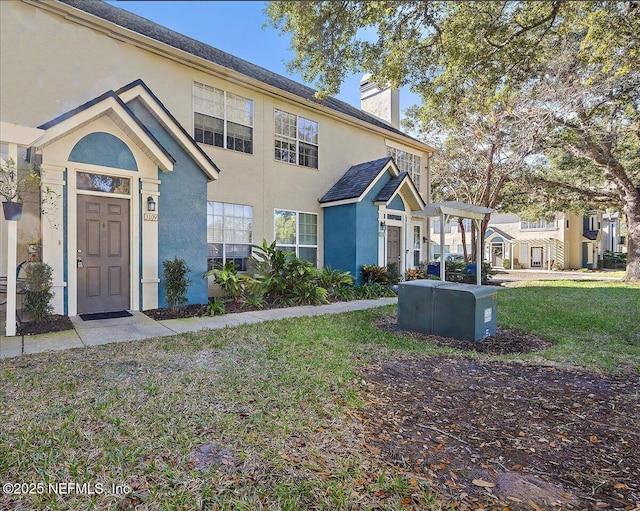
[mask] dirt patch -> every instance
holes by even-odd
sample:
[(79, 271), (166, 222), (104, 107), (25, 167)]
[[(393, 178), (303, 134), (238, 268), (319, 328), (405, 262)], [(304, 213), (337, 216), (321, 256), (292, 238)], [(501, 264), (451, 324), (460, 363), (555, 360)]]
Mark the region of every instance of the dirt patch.
[(493, 354), (528, 353), (539, 351), (543, 351), (553, 345), (536, 336), (514, 330), (497, 327), (496, 335), (487, 337), (479, 341), (467, 341), (458, 339), (441, 337), (414, 332), (398, 332), (397, 327), (397, 314), (393, 313), (378, 320), (374, 324), (377, 328), (425, 342), (466, 351), (475, 351), (481, 353)]
[(456, 509), (477, 509), (481, 506), (517, 509), (640, 509), (640, 376), (608, 377), (568, 369), (440, 356), (425, 359), (388, 361), (369, 367), (362, 377), (368, 382), (367, 403), (360, 413), (366, 428), (366, 443), (398, 469), (427, 479), (445, 501), (458, 503)]

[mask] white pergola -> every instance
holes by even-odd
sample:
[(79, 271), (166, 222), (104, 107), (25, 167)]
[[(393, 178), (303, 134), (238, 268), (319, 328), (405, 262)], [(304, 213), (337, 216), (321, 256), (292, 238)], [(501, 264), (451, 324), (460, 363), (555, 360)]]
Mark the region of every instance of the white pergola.
[[(0, 273), (6, 271), (7, 286), (6, 297), (6, 336), (15, 336), (16, 332), (17, 278), (16, 272), (17, 260), (17, 220), (6, 220), (6, 239), (0, 240), (0, 246), (5, 247), (7, 252), (0, 254)], [(30, 147), (43, 135), (44, 131), (40, 129), (21, 126), (5, 122), (0, 122), (0, 142), (8, 144), (9, 157), (18, 163), (18, 146)]]
[[(486, 215), (490, 215), (495, 210), (485, 207), (472, 205), (456, 201), (444, 201), (446, 202), (430, 203), (416, 216), (433, 217), (439, 217), (441, 222), (440, 237), (441, 256), (440, 267), (440, 277), (442, 281), (446, 280), (443, 248), (445, 244), (445, 231), (444, 227), (451, 218), (458, 217), (472, 220), (478, 233), (480, 232), (480, 224)], [(477, 236), (476, 243), (476, 263), (477, 285), (481, 285), (482, 259), (482, 243), (479, 235)]]

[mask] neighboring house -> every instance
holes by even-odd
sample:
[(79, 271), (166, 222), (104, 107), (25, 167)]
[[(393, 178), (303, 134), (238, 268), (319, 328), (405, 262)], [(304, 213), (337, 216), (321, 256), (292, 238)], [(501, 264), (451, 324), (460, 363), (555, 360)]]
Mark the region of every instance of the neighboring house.
[[(191, 268), (190, 304), (207, 301), (207, 284), (200, 275), (215, 263), (231, 260), (244, 270), (252, 245), (271, 241), (320, 267), (327, 265), (357, 274), (362, 264), (397, 262), (402, 272), (426, 258), (427, 220), (418, 215), (429, 198), (429, 160), (435, 149), (399, 131), (397, 91), (379, 90), (365, 78), (361, 84), (362, 110), (332, 98), (319, 102), (312, 89), (103, 2), (73, 0), (0, 2), (2, 65), (0, 80), (0, 156), (39, 163), (44, 173), (44, 182), (60, 195), (60, 203), (41, 220), (36, 211), (18, 223), (18, 262), (27, 258), (27, 243), (39, 238), (42, 259), (54, 268), (55, 313), (72, 315), (115, 310), (142, 310), (165, 305), (161, 281), (163, 260), (182, 257)], [(0, 273), (7, 276), (7, 221), (0, 219)]]
[[(484, 258), (496, 267), (503, 267), (504, 261), (508, 259), (508, 267), (516, 269), (563, 269), (596, 268), (605, 250), (619, 252), (624, 250), (624, 237), (620, 237), (620, 223), (618, 214), (593, 211), (584, 216), (568, 213), (558, 213), (553, 220), (526, 221), (513, 214), (496, 214), (492, 215), (485, 237)], [(445, 225), (445, 253), (463, 253), (462, 238), (458, 222), (454, 221)], [(471, 254), (470, 233), (470, 223), (465, 219), (465, 230), (467, 234), (467, 250)], [(433, 231), (439, 234), (440, 226), (436, 220)], [(439, 246), (435, 245), (435, 254), (439, 254)]]

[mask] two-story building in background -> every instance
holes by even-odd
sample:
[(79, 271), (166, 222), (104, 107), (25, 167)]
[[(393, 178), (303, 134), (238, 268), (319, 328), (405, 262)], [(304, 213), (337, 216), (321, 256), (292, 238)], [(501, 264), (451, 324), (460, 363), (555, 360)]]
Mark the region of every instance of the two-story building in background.
[[(531, 221), (526, 220), (514, 214), (492, 214), (485, 237), (484, 257), (493, 267), (516, 269), (563, 269), (598, 268), (602, 263), (605, 253), (622, 253), (626, 251), (624, 229), (618, 213), (594, 211), (582, 215), (571, 213), (556, 213), (552, 219)], [(444, 254), (462, 254), (464, 250), (461, 230), (457, 220), (453, 220), (444, 225), (445, 233)], [(433, 224), (432, 245), (432, 256), (439, 256), (441, 251), (438, 242), (441, 226), (437, 219)], [(469, 219), (463, 223), (466, 234), (467, 253), (471, 253), (470, 235), (471, 227)]]
[[(67, 0), (21, 0), (1, 3), (0, 158), (40, 165), (44, 184), (57, 194), (58, 202), (41, 217), (38, 205), (26, 207), (17, 228), (18, 262), (28, 257), (27, 245), (37, 246), (37, 257), (54, 267), (54, 312), (67, 315), (118, 310), (143, 310), (165, 305), (161, 282), (163, 260), (183, 258), (191, 269), (190, 303), (206, 303), (209, 289), (201, 276), (213, 263), (231, 260), (244, 270), (253, 244), (272, 241), (319, 267), (327, 265), (357, 274), (362, 264), (397, 262), (402, 272), (426, 258), (427, 222), (419, 213), (429, 199), (429, 159), (435, 149), (400, 131), (397, 92), (378, 89), (365, 77), (361, 84), (362, 104), (360, 109), (335, 99), (315, 100), (313, 89), (101, 1)], [(7, 219), (0, 219), (0, 272), (5, 275), (14, 270), (8, 266)]]

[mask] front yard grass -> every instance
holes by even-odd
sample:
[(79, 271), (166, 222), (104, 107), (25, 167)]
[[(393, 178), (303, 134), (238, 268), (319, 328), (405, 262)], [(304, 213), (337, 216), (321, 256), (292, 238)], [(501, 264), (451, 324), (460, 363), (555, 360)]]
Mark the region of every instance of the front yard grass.
[[(236, 510), (444, 509), (426, 481), (386, 463), (365, 440), (366, 432), (355, 414), (367, 385), (360, 375), (367, 364), (379, 360), (461, 353), (374, 328), (371, 323), (394, 310), (393, 306), (366, 311), (264, 323), (135, 342), (32, 355), (0, 361), (0, 480), (4, 483), (44, 483), (46, 491), (25, 495), (0, 494), (1, 509)], [(609, 372), (640, 370), (640, 288), (623, 284), (554, 282), (499, 290), (499, 324), (533, 333), (557, 343), (543, 355), (553, 361)], [(56, 492), (46, 485), (72, 482), (90, 485), (80, 490)], [(112, 485), (120, 485), (130, 493), (112, 495)], [(104, 491), (87, 494), (98, 483)]]
[(580, 281), (524, 281), (513, 283), (499, 293), (498, 320), (501, 326), (518, 329), (541, 337), (555, 343), (554, 347), (546, 351), (544, 355), (547, 359), (612, 373), (633, 370), (640, 372), (640, 285), (616, 282)]

